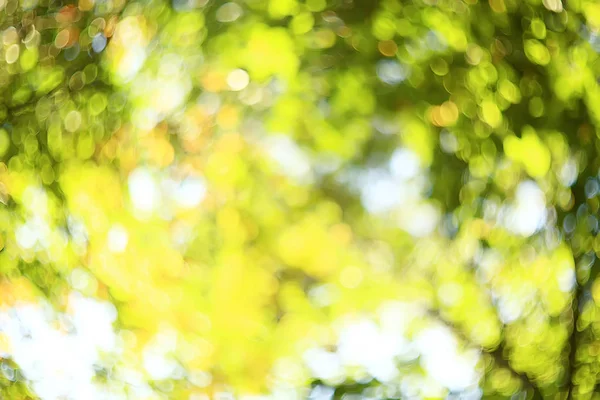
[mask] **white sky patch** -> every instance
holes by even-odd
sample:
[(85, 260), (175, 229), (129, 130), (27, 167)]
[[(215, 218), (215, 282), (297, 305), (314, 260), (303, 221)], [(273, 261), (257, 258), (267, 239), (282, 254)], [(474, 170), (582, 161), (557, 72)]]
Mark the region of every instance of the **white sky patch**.
[[(403, 393), (415, 396), (432, 395), (444, 395), (446, 389), (456, 392), (471, 392), (476, 395), (480, 374), (478, 367), (480, 353), (476, 350), (459, 351), (457, 340), (451, 330), (440, 324), (433, 325), (418, 332), (411, 341), (407, 337), (413, 322), (422, 320), (424, 313), (422, 307), (414, 303), (388, 302), (381, 307), (378, 316), (379, 324), (370, 318), (348, 319), (339, 324), (339, 337), (336, 352), (315, 348), (305, 351), (304, 362), (315, 377), (334, 382), (348, 375), (353, 375), (358, 369), (383, 382), (401, 382), (401, 389)], [(425, 373), (401, 374), (396, 363), (416, 360), (418, 356)]]
[(338, 344), (338, 353), (341, 359), (346, 366), (354, 367), (356, 366), (364, 368), (370, 375), (383, 382), (390, 381), (398, 376), (398, 371), (396, 365), (396, 357), (404, 353), (408, 343), (402, 336), (392, 332), (382, 331), (377, 324), (372, 321), (365, 319), (365, 320), (354, 322), (344, 327), (341, 332)]
[(100, 302), (94, 299), (84, 297), (75, 293), (70, 296), (70, 306), (72, 309), (72, 321), (76, 330), (78, 335), (85, 336), (87, 340), (98, 348), (104, 351), (110, 351), (115, 349), (116, 337), (112, 324), (117, 319), (117, 312), (115, 308), (112, 304), (105, 302)]
[(190, 90), (191, 86), (189, 78), (179, 77), (174, 78), (163, 78), (155, 80), (151, 84), (153, 89), (152, 100), (152, 107), (159, 113), (163, 115), (171, 112), (182, 105)]
[(130, 199), (134, 207), (139, 211), (148, 213), (157, 209), (161, 203), (161, 194), (154, 178), (150, 172), (144, 168), (137, 168), (129, 175), (128, 182)]
[(116, 68), (116, 74), (121, 80), (126, 82), (133, 78), (140, 70), (144, 64), (147, 56), (146, 51), (146, 41), (144, 33), (138, 20), (134, 17), (127, 17), (118, 23), (113, 39), (114, 43), (113, 46), (117, 46), (122, 53), (118, 58)]
[(404, 191), (404, 187), (391, 179), (383, 177), (372, 182), (368, 182), (365, 186), (361, 197), (363, 204), (370, 213), (380, 213), (388, 211), (401, 204)]
[(436, 228), (441, 216), (439, 209), (430, 203), (420, 203), (412, 206), (404, 208), (400, 214), (399, 221), (401, 228), (410, 234), (415, 237), (424, 237), (432, 233)]
[(143, 66), (146, 59), (146, 55), (145, 48), (136, 44), (130, 45), (132, 46), (127, 46), (127, 50), (125, 52), (118, 65), (117, 70), (117, 74), (122, 80), (127, 81), (133, 78)]
[(198, 206), (204, 198), (206, 194), (206, 187), (204, 179), (197, 177), (187, 177), (177, 185), (177, 189), (172, 193), (175, 200), (182, 208), (192, 208)]
[(323, 349), (315, 348), (316, 349), (311, 349), (305, 352), (304, 357), (305, 362), (314, 377), (328, 381), (336, 380), (344, 376), (344, 370), (340, 358), (336, 353), (327, 351)]
[(402, 148), (395, 151), (392, 155), (390, 161), (390, 169), (393, 175), (399, 179), (406, 180), (413, 178), (420, 172), (420, 161), (418, 156), (413, 152), (405, 148)]
[(36, 216), (27, 220), (27, 221), (16, 229), (15, 234), (16, 239), (19, 246), (24, 249), (32, 249), (38, 244), (46, 249), (49, 246), (51, 233), (50, 228), (47, 222)]
[(370, 351), (365, 350), (379, 338), (379, 331), (377, 325), (373, 322), (369, 320), (363, 320), (349, 325), (344, 328), (341, 333), (338, 345), (338, 350), (342, 359), (346, 364), (359, 366), (367, 364), (372, 360), (372, 355)]
[(505, 226), (514, 233), (526, 236), (531, 236), (541, 228), (546, 221), (547, 216), (545, 195), (536, 183), (532, 181), (524, 181), (517, 186), (515, 203), (507, 208), (504, 222)]
[(128, 242), (129, 236), (127, 230), (121, 225), (117, 224), (112, 226), (108, 233), (107, 237), (108, 247), (111, 252), (116, 253), (122, 253), (126, 249)]
[(169, 329), (159, 332), (145, 348), (143, 352), (143, 366), (152, 379), (159, 380), (172, 378), (180, 365), (168, 355), (175, 350), (177, 345), (177, 335), (175, 331)]
[(528, 312), (528, 310), (531, 304), (537, 301), (535, 288), (532, 284), (525, 282), (519, 282), (519, 285), (513, 284), (509, 286), (503, 286), (499, 287), (492, 292), (493, 297), (496, 299), (499, 316), (504, 323), (509, 323), (515, 321)]
[(421, 198), (421, 194), (426, 179), (408, 179), (418, 177), (418, 159), (414, 159), (409, 151), (400, 150), (394, 155), (390, 161), (390, 166), (391, 174), (387, 169), (379, 168), (370, 169), (359, 175), (357, 181), (359, 189), (361, 193), (361, 200), (363, 205), (367, 211), (373, 214), (381, 214), (402, 208), (408, 204), (412, 204)]
[(404, 203), (407, 189), (405, 184), (395, 179), (384, 171), (373, 170), (368, 172), (361, 187), (361, 200), (365, 208), (371, 213), (375, 214), (384, 213), (390, 211)]
[(170, 378), (178, 366), (176, 362), (169, 358), (163, 353), (153, 349), (143, 351), (143, 364), (145, 369), (153, 380), (161, 380)]
[(476, 366), (480, 355), (475, 351), (460, 354), (458, 352), (456, 340), (450, 330), (441, 326), (426, 329), (419, 334), (415, 340), (416, 344), (420, 351), (422, 358), (422, 364), (431, 377), (451, 391), (461, 391), (477, 385), (479, 377)]
[(15, 234), (16, 240), (19, 246), (24, 249), (30, 249), (34, 247), (37, 241), (37, 235), (35, 231), (29, 224), (25, 223), (16, 229)]
[(499, 316), (503, 323), (507, 324), (515, 321), (522, 315), (523, 309), (520, 303), (513, 299), (508, 298), (508, 296), (499, 299), (497, 305)]
[(301, 182), (310, 182), (312, 179), (312, 173), (310, 160), (308, 156), (293, 140), (286, 136), (280, 135), (267, 138), (265, 142), (265, 146), (268, 153), (278, 164), (281, 169), (282, 173)]
[(560, 272), (557, 277), (559, 287), (561, 291), (566, 292), (570, 292), (576, 284), (576, 278), (575, 271), (571, 267)]
[[(113, 305), (75, 294), (69, 297), (70, 313), (56, 316), (47, 304), (28, 304), (20, 305), (0, 313), (0, 331), (8, 337), (10, 344), (10, 355), (22, 370), (27, 379), (31, 381), (31, 386), (38, 396), (44, 400), (63, 398), (86, 399), (118, 399), (110, 394), (107, 389), (93, 382), (95, 374), (94, 366), (101, 364), (99, 351), (115, 351), (116, 336), (112, 326), (117, 314)], [(58, 329), (54, 322), (56, 318), (67, 322), (64, 329)]]

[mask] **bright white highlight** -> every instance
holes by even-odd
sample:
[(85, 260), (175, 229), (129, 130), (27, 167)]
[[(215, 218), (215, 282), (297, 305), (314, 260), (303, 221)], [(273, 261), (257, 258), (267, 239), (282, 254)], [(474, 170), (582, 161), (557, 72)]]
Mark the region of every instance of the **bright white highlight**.
[(412, 206), (404, 208), (400, 214), (399, 222), (401, 227), (410, 234), (415, 237), (424, 237), (432, 233), (437, 226), (440, 218), (440, 212), (434, 205), (427, 203), (420, 203)]
[(514, 233), (526, 236), (531, 236), (541, 228), (546, 221), (546, 202), (545, 195), (536, 183), (532, 181), (523, 181), (517, 188), (515, 205), (508, 207), (506, 217), (504, 221), (506, 227)]
[(115, 351), (116, 337), (112, 325), (116, 317), (116, 311), (111, 304), (99, 302), (73, 293), (69, 299), (70, 312), (58, 316), (59, 325), (53, 323), (55, 318), (51, 309), (45, 305), (20, 305), (0, 313), (0, 332), (8, 337), (11, 346), (9, 354), (23, 371), (27, 379), (31, 381), (32, 388), (40, 398), (46, 400), (63, 398), (86, 399), (117, 399), (103, 387), (93, 381), (95, 374), (95, 366), (101, 364), (99, 351)]
[(240, 69), (236, 69), (229, 73), (227, 77), (227, 83), (231, 90), (238, 91), (242, 90), (246, 88), (250, 81), (248, 73), (244, 70)]
[[(376, 214), (388, 212), (403, 204), (408, 196), (412, 196), (406, 192), (410, 189), (403, 182), (399, 182), (395, 179), (382, 171), (371, 171), (366, 175), (362, 189), (361, 199), (365, 208), (371, 213)], [(413, 191), (412, 197), (419, 194)]]
[(476, 365), (478, 361), (479, 355), (476, 351), (467, 352), (463, 354), (458, 353), (456, 340), (449, 329), (440, 326), (427, 329), (419, 334), (415, 342), (422, 358), (422, 364), (432, 378), (447, 388), (452, 391), (462, 391), (477, 384), (479, 377), (476, 369)]
[(109, 230), (108, 235), (108, 247), (111, 252), (116, 253), (122, 253), (126, 249), (128, 242), (129, 237), (127, 231), (123, 226), (119, 225), (115, 225)]
[[(425, 313), (419, 305), (407, 303), (391, 302), (384, 305), (380, 310), (377, 322), (368, 318), (357, 319), (353, 318), (341, 322), (336, 352), (318, 348), (312, 348), (304, 353), (304, 362), (313, 376), (334, 384), (348, 378), (352, 379), (357, 373), (364, 378), (364, 373), (382, 382), (399, 382), (403, 397), (436, 397), (443, 396), (447, 390), (478, 398), (478, 384), (481, 372), (478, 366), (480, 354), (477, 350), (461, 351), (453, 333), (446, 327), (438, 323), (433, 323), (409, 339), (410, 328), (413, 321), (422, 319)], [(397, 364), (404, 362), (413, 362), (418, 358), (424, 373), (415, 373), (401, 374)]]
[(130, 173), (128, 181), (129, 187), (129, 193), (133, 206), (138, 210), (144, 212), (151, 212), (157, 209), (161, 202), (161, 195), (158, 187), (151, 173), (147, 169), (139, 168)]
[(304, 355), (304, 359), (313, 376), (325, 380), (332, 381), (344, 376), (344, 371), (339, 355), (325, 350), (316, 348), (307, 351)]
[(282, 173), (294, 179), (304, 182), (309, 182), (312, 178), (312, 173), (310, 159), (298, 145), (292, 140), (285, 136), (275, 136), (267, 139), (265, 144), (268, 154), (278, 163)]
[(180, 206), (184, 208), (192, 208), (198, 206), (204, 198), (206, 194), (206, 188), (204, 180), (199, 177), (188, 177), (180, 183), (174, 193), (175, 199)]
[(404, 180), (415, 177), (420, 171), (420, 161), (418, 156), (413, 152), (402, 147), (394, 152), (390, 160), (390, 169), (393, 175), (398, 178)]
[(133, 17), (129, 17), (124, 19), (118, 23), (114, 39), (115, 45), (119, 46), (122, 53), (118, 60), (116, 67), (116, 75), (124, 82), (128, 81), (134, 77), (140, 70), (143, 66), (147, 58), (146, 49), (146, 42), (144, 33), (137, 19)]

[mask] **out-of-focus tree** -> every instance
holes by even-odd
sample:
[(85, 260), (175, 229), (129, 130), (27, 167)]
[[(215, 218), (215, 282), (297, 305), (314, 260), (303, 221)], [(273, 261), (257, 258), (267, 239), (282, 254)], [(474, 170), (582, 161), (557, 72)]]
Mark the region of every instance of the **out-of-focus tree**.
[(239, 0), (228, 2), (212, 0), (79, 0), (0, 0), (0, 332), (1, 394), (8, 398), (204, 398), (226, 392), (282, 398), (593, 398), (600, 378), (600, 280), (597, 276), (600, 144), (600, 5), (594, 0)]

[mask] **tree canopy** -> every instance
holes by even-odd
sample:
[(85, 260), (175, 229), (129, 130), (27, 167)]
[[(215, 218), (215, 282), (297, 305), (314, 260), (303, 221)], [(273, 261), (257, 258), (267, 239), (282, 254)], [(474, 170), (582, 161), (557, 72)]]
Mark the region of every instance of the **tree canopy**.
[(600, 3), (593, 0), (261, 0), (0, 0), (0, 397), (10, 399), (343, 399), (458, 398), (585, 399), (600, 398), (600, 279), (598, 275), (600, 184)]

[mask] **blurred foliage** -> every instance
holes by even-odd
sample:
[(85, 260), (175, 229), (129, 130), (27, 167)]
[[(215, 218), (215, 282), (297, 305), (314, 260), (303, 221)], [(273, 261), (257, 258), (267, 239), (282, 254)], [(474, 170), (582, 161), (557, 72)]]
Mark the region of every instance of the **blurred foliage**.
[[(239, 0), (228, 2), (209, 0), (79, 0), (0, 0), (0, 277), (2, 310), (43, 298), (65, 314), (74, 291), (115, 305), (122, 353), (93, 379), (108, 382), (125, 398), (191, 398), (228, 391), (240, 394), (284, 393), (282, 399), (305, 398), (319, 391), (333, 398), (447, 398), (475, 396), (494, 398), (597, 398), (600, 363), (600, 284), (597, 274), (600, 146), (600, 4), (593, 0)], [(414, 318), (396, 333), (410, 342), (434, 325), (451, 331), (459, 352), (476, 352), (477, 379), (464, 385), (437, 383), (425, 356), (393, 358), (396, 375), (379, 375), (359, 363), (345, 365), (342, 372), (321, 376), (306, 362), (306, 352), (317, 348), (334, 357), (343, 321), (370, 317), (383, 327), (382, 306), (405, 304)], [(144, 354), (166, 331), (177, 338), (165, 356), (184, 372), (163, 375), (143, 372), (152, 392), (141, 397), (130, 390), (123, 370), (144, 370)], [(11, 341), (0, 335), (2, 366), (0, 389), (4, 398), (29, 398), (37, 388), (10, 358)], [(193, 378), (209, 372), (210, 381)]]

